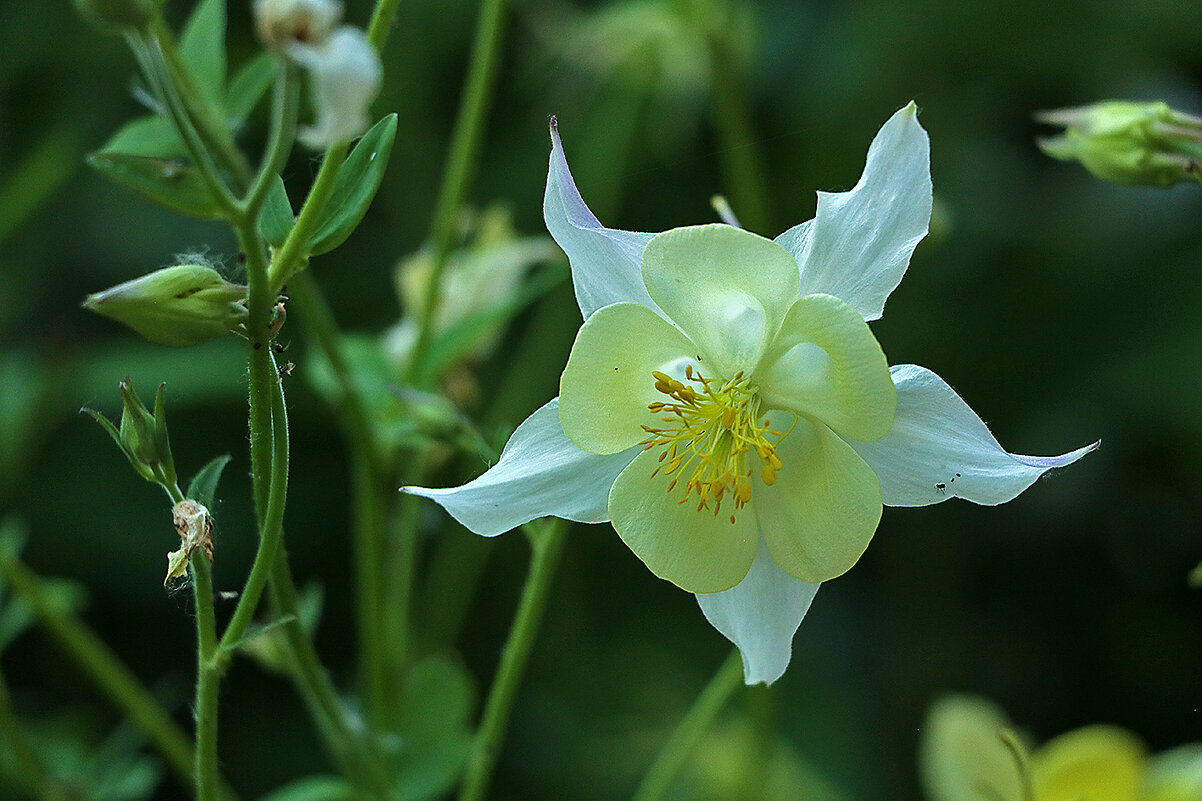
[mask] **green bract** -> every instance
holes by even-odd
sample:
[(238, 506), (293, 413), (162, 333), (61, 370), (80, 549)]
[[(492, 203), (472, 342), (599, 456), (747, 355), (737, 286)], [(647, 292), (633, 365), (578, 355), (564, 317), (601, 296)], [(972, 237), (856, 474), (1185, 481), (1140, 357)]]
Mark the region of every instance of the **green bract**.
[[(618, 477), (609, 496), (610, 513), (617, 533), (655, 574), (693, 592), (719, 592), (740, 583), (755, 558), (760, 527), (775, 561), (790, 575), (815, 584), (842, 574), (858, 560), (877, 526), (883, 503), (874, 471), (835, 433), (871, 441), (891, 429), (897, 399), (884, 355), (864, 320), (845, 303), (827, 294), (798, 297), (799, 277), (793, 257), (773, 241), (724, 224), (669, 230), (648, 242), (641, 269), (647, 292), (664, 316), (636, 303), (615, 303), (593, 314), (579, 332), (561, 380), (559, 413), (565, 436), (584, 451), (608, 455), (640, 444), (645, 448)], [(675, 395), (665, 393), (657, 374), (668, 375), (684, 388)]]

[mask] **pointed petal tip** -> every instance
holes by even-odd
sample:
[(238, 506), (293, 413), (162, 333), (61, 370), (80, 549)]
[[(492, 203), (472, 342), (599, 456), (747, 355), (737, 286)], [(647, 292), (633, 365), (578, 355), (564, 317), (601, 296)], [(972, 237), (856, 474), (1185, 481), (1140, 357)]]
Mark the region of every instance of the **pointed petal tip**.
[(1093, 443), (1060, 456), (1046, 457), (1027, 456), (1016, 454), (1010, 454), (1016, 461), (1029, 466), (1044, 469), (1050, 469), (1068, 466), (1074, 463), (1086, 455), (1098, 449), (1102, 443), (1100, 439)]

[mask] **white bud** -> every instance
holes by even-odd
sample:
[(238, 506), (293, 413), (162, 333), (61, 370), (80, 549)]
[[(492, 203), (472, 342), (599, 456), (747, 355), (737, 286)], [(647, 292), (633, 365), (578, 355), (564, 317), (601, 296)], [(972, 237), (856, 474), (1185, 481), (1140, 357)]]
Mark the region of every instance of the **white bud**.
[(313, 149), (323, 149), (348, 141), (363, 133), (369, 127), (368, 108), (379, 92), (382, 76), (382, 67), (378, 54), (362, 30), (348, 25), (337, 28), (324, 42), (310, 45), (294, 44), (287, 48), (288, 55), (310, 72), (313, 104), (317, 113), (315, 124), (299, 132), (301, 141)]
[(282, 50), (293, 44), (318, 44), (326, 40), (342, 16), (342, 5), (336, 0), (255, 0), (254, 7), (255, 22), (259, 37), (269, 49)]

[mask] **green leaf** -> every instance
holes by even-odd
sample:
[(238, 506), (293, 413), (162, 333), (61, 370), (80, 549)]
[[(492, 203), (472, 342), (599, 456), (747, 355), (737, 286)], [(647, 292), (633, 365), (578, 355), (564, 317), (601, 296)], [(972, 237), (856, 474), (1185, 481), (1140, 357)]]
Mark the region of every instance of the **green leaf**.
[(213, 458), (198, 472), (189, 485), (186, 497), (208, 508), (212, 508), (219, 479), (223, 470), (232, 458), (227, 454)]
[(475, 688), (469, 673), (460, 664), (435, 654), (415, 664), (407, 675), (398, 706), (400, 715), (395, 728), (399, 750), (394, 759), (398, 801), (429, 801), (442, 797), (459, 779), (472, 739), (472, 729), (469, 722), (475, 703)]
[(160, 158), (184, 158), (187, 154), (187, 149), (170, 120), (160, 115), (147, 115), (128, 122), (121, 128), (101, 147), (100, 152), (107, 153)]
[(342, 779), (336, 777), (315, 775), (297, 780), (262, 797), (259, 801), (351, 801), (358, 797), (354, 789)]
[(139, 156), (108, 153), (93, 153), (86, 158), (88, 164), (110, 179), (167, 208), (182, 214), (203, 219), (215, 219), (221, 217), (221, 211), (195, 169), (173, 161)]
[(307, 251), (312, 255), (320, 255), (334, 249), (347, 239), (363, 218), (380, 185), (387, 166), (397, 127), (396, 113), (384, 117), (360, 139), (339, 172), (316, 232), (309, 240)]
[(257, 624), (250, 626), (244, 635), (236, 641), (228, 645), (222, 647), (221, 651), (233, 652), (256, 638), (266, 634), (298, 619), (295, 615), (287, 615), (266, 624)]
[(484, 309), (480, 313), (469, 316), (448, 329), (433, 342), (423, 367), (423, 379), (437, 376), (471, 352), (476, 346), (481, 336), (500, 328), (528, 305), (562, 282), (569, 274), (558, 265), (539, 270), (527, 279), (521, 288), (502, 305)]
[(230, 127), (236, 131), (240, 127), (272, 84), (279, 69), (279, 62), (270, 53), (263, 53), (244, 66), (231, 80), (225, 97), (225, 109)]
[(258, 222), (258, 228), (260, 233), (269, 244), (275, 247), (279, 247), (283, 245), (295, 221), (295, 217), (282, 178), (276, 175), (271, 189), (268, 194)]
[(226, 67), (225, 46), (226, 14), (225, 0), (201, 0), (195, 8), (185, 26), (179, 45), (181, 59), (187, 65), (199, 89), (215, 108), (221, 108), (225, 92)]

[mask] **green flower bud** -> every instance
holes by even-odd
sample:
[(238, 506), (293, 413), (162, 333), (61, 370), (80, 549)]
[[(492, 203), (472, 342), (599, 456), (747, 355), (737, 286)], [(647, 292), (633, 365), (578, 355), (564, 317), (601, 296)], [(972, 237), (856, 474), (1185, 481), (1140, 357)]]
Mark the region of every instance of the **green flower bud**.
[(136, 472), (146, 480), (161, 485), (170, 493), (178, 481), (171, 451), (165, 419), (164, 396), (165, 384), (161, 384), (156, 394), (155, 407), (153, 415), (141, 401), (128, 376), (119, 384), (119, 391), (122, 397), (123, 409), (119, 427), (115, 426), (103, 415), (89, 408), (81, 410), (92, 416), (107, 432), (125, 455)]
[(155, 0), (74, 0), (75, 7), (82, 15), (102, 31), (109, 32), (116, 32), (126, 29), (141, 29), (146, 25), (159, 5)]
[(1062, 134), (1038, 140), (1039, 147), (1047, 154), (1060, 160), (1077, 161), (1098, 178), (1116, 183), (1150, 185), (1165, 187), (1184, 181), (1202, 179), (1202, 118), (1175, 111), (1163, 102), (1138, 103), (1123, 101), (1110, 101), (1087, 106), (1042, 112), (1036, 115), (1038, 121), (1066, 128)]
[(159, 344), (180, 347), (198, 344), (221, 336), (232, 330), (238, 330), (246, 323), (247, 311), (242, 302), (246, 297), (246, 287), (225, 281), (214, 269), (200, 265), (183, 265), (161, 269), (87, 297), (83, 303), (84, 307), (125, 324), (148, 340)]

